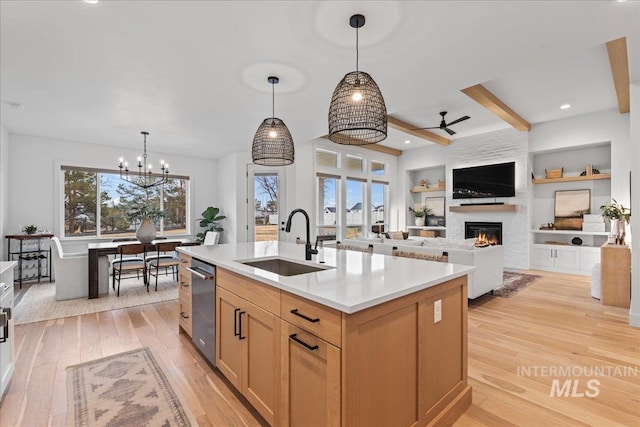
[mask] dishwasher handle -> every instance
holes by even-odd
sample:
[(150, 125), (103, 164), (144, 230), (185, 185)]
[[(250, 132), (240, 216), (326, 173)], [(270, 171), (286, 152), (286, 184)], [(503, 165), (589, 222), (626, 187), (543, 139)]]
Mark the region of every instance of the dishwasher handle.
[[(215, 276), (215, 275), (210, 273), (210, 272), (202, 270), (198, 271), (191, 267), (186, 267), (187, 270), (198, 277), (203, 280), (214, 280)], [(207, 274), (206, 275), (200, 272), (201, 271), (202, 271)]]

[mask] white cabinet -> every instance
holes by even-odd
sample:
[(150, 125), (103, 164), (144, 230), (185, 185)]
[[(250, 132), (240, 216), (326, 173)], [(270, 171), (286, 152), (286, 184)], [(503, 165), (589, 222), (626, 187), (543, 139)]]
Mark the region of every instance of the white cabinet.
[(599, 248), (589, 247), (543, 244), (533, 244), (531, 248), (531, 269), (537, 269), (569, 273), (575, 274), (590, 275), (593, 267), (599, 260)]

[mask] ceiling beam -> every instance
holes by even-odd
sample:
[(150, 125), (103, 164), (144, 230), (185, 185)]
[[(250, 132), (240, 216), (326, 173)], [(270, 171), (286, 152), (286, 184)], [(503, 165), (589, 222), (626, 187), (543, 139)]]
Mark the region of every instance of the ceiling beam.
[(531, 129), (531, 125), (524, 119), (482, 85), (480, 84), (460, 90), (466, 95), (471, 98), (518, 130), (521, 131), (528, 131)]
[[(348, 145), (354, 147), (358, 147), (368, 149), (374, 151), (380, 152), (395, 156), (401, 156), (403, 153), (403, 151), (390, 147), (383, 146), (376, 143), (372, 144), (360, 144), (354, 143), (356, 144), (343, 144)], [(357, 142), (357, 138), (349, 138), (349, 140), (353, 140)], [(328, 135), (323, 135), (322, 138), (328, 139)], [(337, 144), (340, 145), (342, 144)]]
[(618, 101), (620, 113), (626, 113), (630, 112), (630, 81), (626, 37), (622, 37), (606, 43), (609, 59), (612, 74)]
[(424, 129), (418, 129), (419, 125), (412, 124), (392, 116), (387, 115), (388, 125), (395, 129), (422, 139), (439, 144), (447, 147), (450, 143), (450, 139), (444, 137)]

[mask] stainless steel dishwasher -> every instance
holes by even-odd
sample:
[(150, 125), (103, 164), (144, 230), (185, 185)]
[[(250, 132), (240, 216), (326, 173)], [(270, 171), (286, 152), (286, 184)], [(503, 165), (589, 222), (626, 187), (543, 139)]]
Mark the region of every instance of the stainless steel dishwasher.
[(193, 258), (189, 270), (191, 272), (192, 284), (192, 341), (213, 366), (215, 366), (215, 266)]

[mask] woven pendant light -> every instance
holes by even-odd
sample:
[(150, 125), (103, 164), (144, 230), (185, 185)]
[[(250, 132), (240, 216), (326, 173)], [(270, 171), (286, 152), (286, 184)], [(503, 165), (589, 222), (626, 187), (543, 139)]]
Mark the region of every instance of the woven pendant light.
[(252, 148), (252, 158), (254, 164), (269, 166), (285, 166), (294, 163), (294, 146), (292, 137), (285, 123), (280, 119), (275, 117), (274, 110), (274, 87), (279, 81), (278, 77), (269, 76), (268, 81), (272, 86), (272, 117), (264, 120), (256, 131), (253, 141)]
[(369, 74), (358, 70), (358, 29), (365, 25), (365, 16), (357, 14), (350, 17), (350, 26), (356, 29), (356, 70), (345, 75), (339, 83), (333, 93), (328, 115), (329, 129), (329, 139), (335, 143), (349, 145), (363, 145), (377, 143), (387, 138), (387, 111), (384, 99), (377, 84)]

